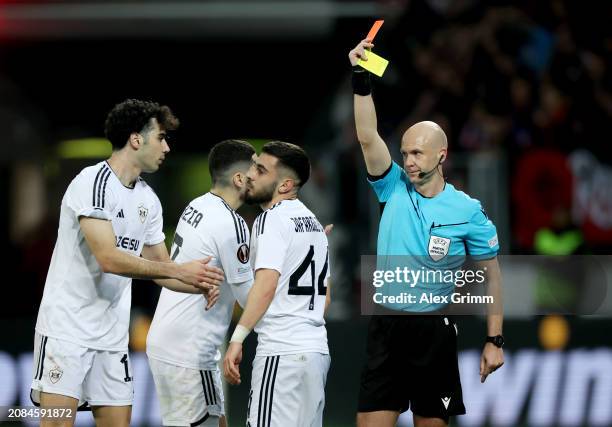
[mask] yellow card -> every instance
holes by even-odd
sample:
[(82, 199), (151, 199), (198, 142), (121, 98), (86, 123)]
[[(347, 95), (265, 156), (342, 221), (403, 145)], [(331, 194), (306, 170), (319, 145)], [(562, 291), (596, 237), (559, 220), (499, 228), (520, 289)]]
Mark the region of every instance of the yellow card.
[(377, 55), (371, 51), (366, 51), (367, 61), (359, 60), (358, 65), (369, 71), (377, 76), (382, 77), (389, 62), (389, 61)]

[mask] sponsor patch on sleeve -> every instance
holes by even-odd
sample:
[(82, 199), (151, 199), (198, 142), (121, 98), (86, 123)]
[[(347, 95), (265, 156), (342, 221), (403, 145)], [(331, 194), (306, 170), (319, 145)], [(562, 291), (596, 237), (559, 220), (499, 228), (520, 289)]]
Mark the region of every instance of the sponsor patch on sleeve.
[(497, 233), (494, 237), (489, 240), (488, 239), (488, 244), (490, 248), (492, 248), (498, 245), (498, 238)]

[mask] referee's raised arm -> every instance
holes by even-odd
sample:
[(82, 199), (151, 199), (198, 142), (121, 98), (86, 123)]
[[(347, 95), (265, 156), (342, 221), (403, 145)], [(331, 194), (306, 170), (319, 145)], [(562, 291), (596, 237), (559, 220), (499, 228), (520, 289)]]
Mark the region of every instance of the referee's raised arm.
[(353, 67), (352, 72), (352, 81), (354, 97), (354, 110), (357, 136), (360, 143), (366, 164), (368, 174), (374, 176), (380, 176), (388, 169), (391, 164), (391, 157), (388, 149), (385, 143), (378, 133), (376, 112), (371, 93), (371, 89), (369, 72), (357, 65), (360, 59), (367, 60), (367, 54), (366, 49), (370, 49), (374, 45), (364, 38), (355, 48), (349, 52), (349, 59)]

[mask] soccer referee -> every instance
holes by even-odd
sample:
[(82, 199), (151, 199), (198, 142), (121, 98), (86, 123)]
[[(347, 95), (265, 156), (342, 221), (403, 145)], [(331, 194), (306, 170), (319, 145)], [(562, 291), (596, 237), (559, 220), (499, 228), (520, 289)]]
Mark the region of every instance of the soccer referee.
[[(377, 247), (377, 257), (397, 255), (411, 256), (411, 263), (420, 260), (425, 268), (432, 268), (432, 263), (440, 263), (440, 269), (448, 268), (443, 259), (449, 257), (462, 258), (468, 254), (475, 259), (477, 270), (486, 272), (486, 292), (494, 298), (494, 303), (487, 307), (487, 331), (480, 366), (481, 382), (503, 364), (501, 276), (497, 259), (498, 245), (496, 228), (487, 217), (478, 201), (457, 190), (444, 180), (442, 169), (448, 151), (446, 134), (435, 122), (420, 122), (410, 127), (403, 135), (401, 142), (403, 167), (392, 161), (388, 148), (377, 131), (377, 117), (371, 93), (369, 73), (357, 65), (359, 59), (367, 60), (366, 50), (374, 46), (367, 40), (362, 40), (348, 55), (353, 68), (352, 76), (356, 129), (368, 172), (368, 180), (383, 208), (379, 228)], [(460, 382), (457, 355), (456, 326), (448, 316), (433, 313), (443, 308), (444, 304), (423, 303), (382, 308), (388, 314), (371, 316), (367, 341), (367, 361), (361, 377), (357, 423), (359, 427), (394, 427), (400, 414), (410, 408), (413, 412), (415, 427), (447, 427), (451, 416), (465, 413)], [(428, 290), (439, 295), (451, 295), (454, 283), (444, 286), (435, 286)], [(418, 312), (411, 315), (396, 315), (388, 308)], [(416, 287), (426, 291), (427, 286), (420, 282)]]

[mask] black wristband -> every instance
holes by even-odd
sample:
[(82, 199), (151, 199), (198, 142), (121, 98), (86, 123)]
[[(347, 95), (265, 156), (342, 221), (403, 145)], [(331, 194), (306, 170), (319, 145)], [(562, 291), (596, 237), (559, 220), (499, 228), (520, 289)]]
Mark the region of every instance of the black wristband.
[(365, 96), (370, 95), (372, 91), (370, 77), (370, 73), (360, 66), (357, 65), (352, 67), (352, 83), (353, 93), (358, 95)]

